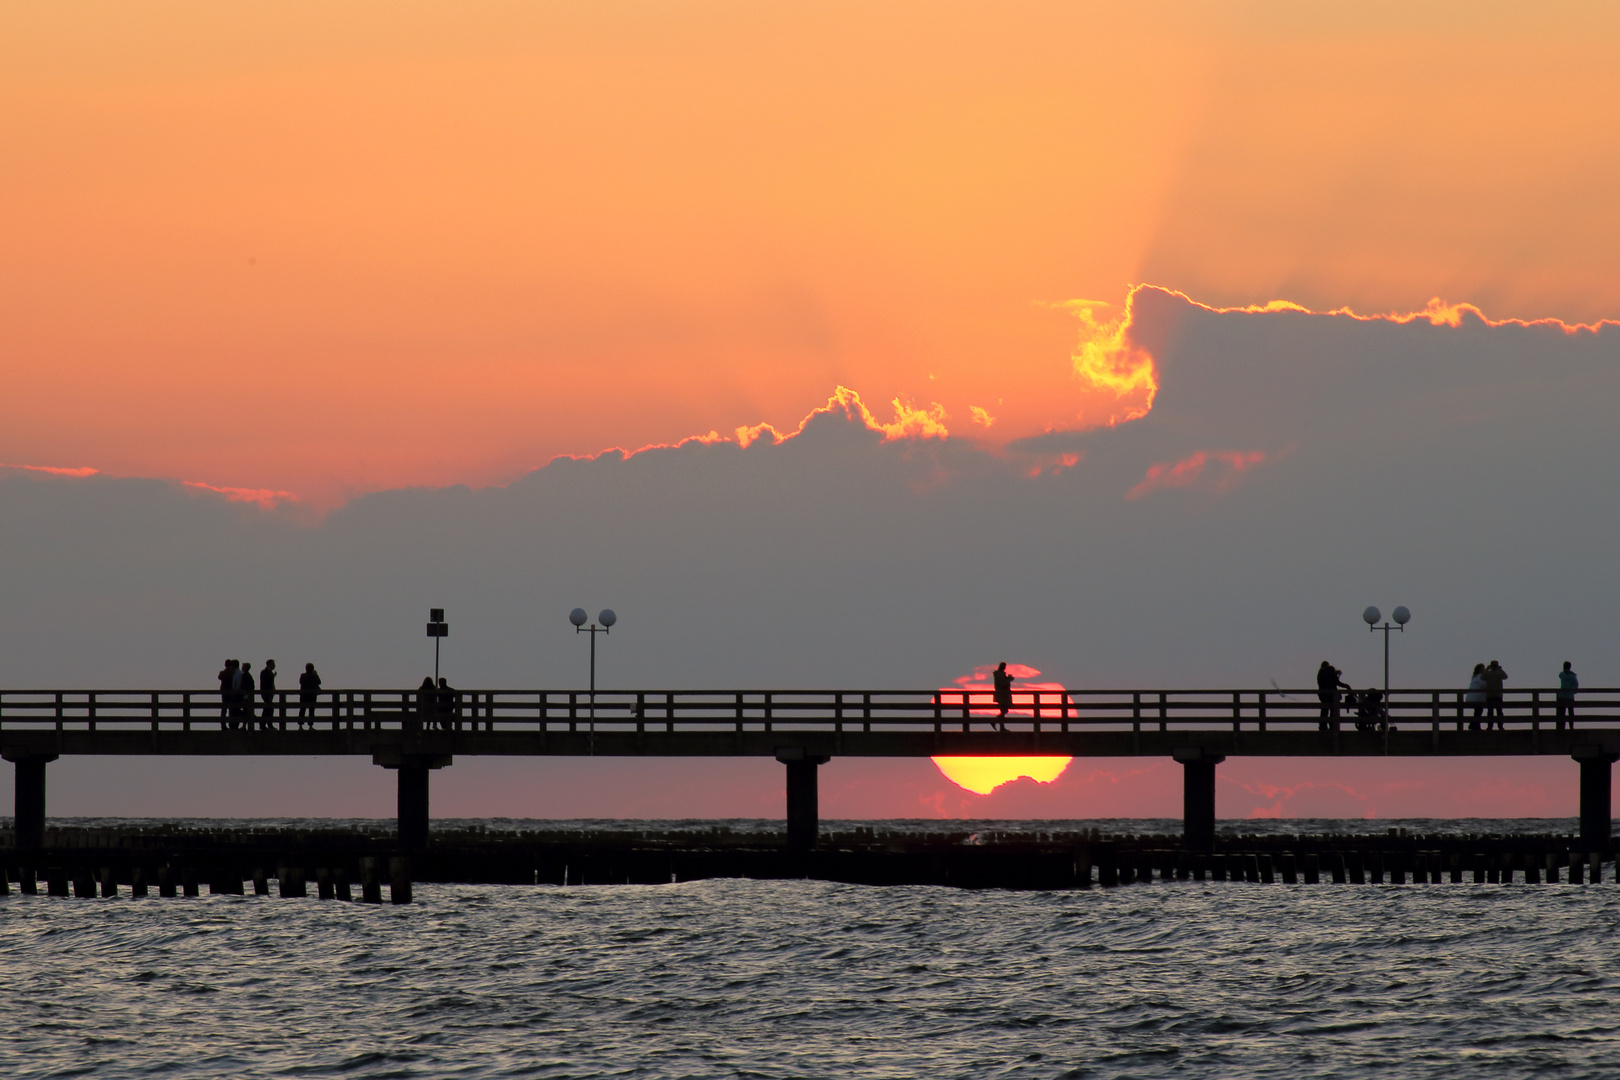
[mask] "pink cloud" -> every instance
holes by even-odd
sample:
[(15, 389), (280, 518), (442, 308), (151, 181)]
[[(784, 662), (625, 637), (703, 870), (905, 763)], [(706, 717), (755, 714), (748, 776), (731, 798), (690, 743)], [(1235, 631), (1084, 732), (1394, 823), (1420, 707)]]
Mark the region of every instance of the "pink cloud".
[(1268, 455), (1262, 451), (1206, 451), (1200, 450), (1178, 462), (1152, 464), (1143, 479), (1126, 493), (1127, 500), (1135, 500), (1161, 488), (1195, 488), (1214, 494), (1223, 494), (1235, 487), (1245, 472), (1267, 460)]
[(100, 470), (93, 467), (58, 467), (0, 463), (0, 468), (5, 468), (39, 472), (57, 476), (76, 477), (86, 477), (98, 474)]
[[(1240, 815), (1252, 819), (1311, 818), (1358, 818), (1369, 819), (1375, 817), (1370, 797), (1343, 782), (1307, 780), (1288, 785), (1282, 785), (1256, 781), (1244, 782), (1221, 777), (1229, 786), (1225, 801), (1239, 804), (1228, 809), (1228, 816)], [(1235, 788), (1252, 796), (1259, 796), (1259, 801), (1244, 799), (1229, 788)], [(1249, 804), (1246, 812), (1241, 805), (1245, 803)]]
[(255, 502), (264, 510), (274, 509), (280, 502), (297, 501), (297, 497), (294, 493), (283, 490), (257, 488), (225, 487), (194, 481), (182, 481), (185, 487), (220, 495), (232, 502)]

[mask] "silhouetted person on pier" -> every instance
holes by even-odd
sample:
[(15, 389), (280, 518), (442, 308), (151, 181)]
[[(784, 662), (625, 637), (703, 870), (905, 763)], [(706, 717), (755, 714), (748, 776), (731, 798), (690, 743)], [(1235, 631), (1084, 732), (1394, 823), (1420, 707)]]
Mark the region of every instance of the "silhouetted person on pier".
[(230, 696), (230, 727), (234, 730), (242, 726), (244, 696), (251, 693), (253, 683), (250, 676), (246, 681), (246, 686), (244, 690), (244, 664), (238, 660), (233, 660)]
[(304, 671), (299, 675), (300, 697), (300, 707), (298, 715), (299, 729), (302, 731), (306, 717), (312, 730), (315, 719), (315, 708), (322, 681), (312, 662), (307, 662)]
[(1505, 718), (1503, 710), (1504, 695), (1503, 684), (1508, 675), (1497, 660), (1493, 659), (1482, 674), (1486, 685), (1486, 708), (1487, 730), (1493, 719), (1498, 730), (1505, 730)]
[(233, 714), (233, 705), (237, 667), (238, 662), (234, 659), (227, 659), (218, 675), (221, 698), (220, 720), (222, 729), (228, 729), (232, 726), (230, 718)]
[(250, 663), (242, 662), (238, 667), (234, 685), (233, 714), (239, 726), (245, 729), (251, 728), (252, 716), (252, 698), (254, 687), (254, 681)]
[(1330, 720), (1335, 728), (1340, 716), (1340, 703), (1339, 688), (1350, 689), (1349, 684), (1342, 682), (1342, 672), (1325, 659), (1319, 667), (1316, 677), (1321, 705), (1319, 725), (1319, 730), (1325, 731), (1330, 730)]
[(1002, 660), (992, 675), (995, 701), (999, 708), (998, 729), (1005, 733), (1008, 729), (1004, 721), (1012, 705), (1012, 688), (1013, 678), (1006, 670), (1006, 662)]
[(413, 726), (415, 730), (432, 730), (438, 711), (438, 692), (433, 677), (429, 676), (424, 678), (417, 692), (417, 708)]
[(1579, 687), (1578, 676), (1573, 672), (1571, 661), (1564, 661), (1562, 670), (1559, 674), (1559, 689), (1557, 693), (1557, 729), (1564, 730), (1566, 718), (1572, 730), (1574, 725), (1574, 708), (1575, 694)]
[(1470, 726), (1470, 730), (1480, 730), (1481, 726), (1480, 720), (1485, 706), (1486, 695), (1485, 664), (1476, 662), (1467, 689), (1464, 695), (1464, 701), (1473, 705), (1473, 718)]
[(459, 692), (449, 684), (446, 678), (441, 677), (438, 681), (437, 702), (440, 727), (447, 731), (455, 729), (459, 723)]
[(260, 725), (260, 730), (269, 730), (273, 727), (274, 703), (276, 696), (276, 667), (274, 659), (268, 659), (261, 670), (259, 678), (259, 689), (262, 706)]

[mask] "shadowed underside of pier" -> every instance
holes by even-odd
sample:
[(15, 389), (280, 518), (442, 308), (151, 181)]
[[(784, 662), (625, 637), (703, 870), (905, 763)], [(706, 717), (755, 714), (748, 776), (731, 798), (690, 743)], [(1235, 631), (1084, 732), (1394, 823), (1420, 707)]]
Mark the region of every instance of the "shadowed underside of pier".
[(789, 847), (814, 847), (817, 833), (817, 766), (836, 756), (889, 757), (976, 756), (1171, 757), (1185, 767), (1186, 843), (1206, 849), (1214, 839), (1215, 766), (1230, 756), (1569, 756), (1580, 762), (1582, 840), (1608, 845), (1611, 764), (1620, 754), (1620, 690), (1586, 690), (1574, 704), (1551, 689), (1523, 689), (1489, 702), (1468, 701), (1458, 690), (1394, 690), (1385, 709), (1371, 710), (1308, 690), (1144, 690), (1016, 691), (1006, 716), (986, 691), (426, 691), (342, 690), (304, 696), (295, 691), (222, 700), (219, 691), (0, 691), (0, 756), (16, 763), (18, 844), (37, 844), (45, 823), (45, 764), (63, 755), (364, 756), (399, 773), (400, 843), (409, 850), (427, 843), (429, 773), (461, 756), (772, 756), (786, 766)]
[(1571, 756), (1590, 746), (1620, 748), (1620, 726), (1583, 725), (1575, 731), (1395, 732), (1390, 735), (1293, 731), (1241, 732), (1180, 728), (1165, 732), (1031, 732), (1027, 730), (962, 732), (852, 731), (782, 728), (772, 730), (647, 732), (599, 731), (420, 731), (385, 718), (377, 729), (346, 731), (159, 731), (121, 730), (24, 732), (7, 730), (0, 738), (5, 754), (212, 756), (396, 756), (403, 754), (466, 756), (772, 757), (791, 747), (812, 755), (860, 757), (1000, 756), (1171, 757), (1188, 748), (1228, 757), (1521, 756)]

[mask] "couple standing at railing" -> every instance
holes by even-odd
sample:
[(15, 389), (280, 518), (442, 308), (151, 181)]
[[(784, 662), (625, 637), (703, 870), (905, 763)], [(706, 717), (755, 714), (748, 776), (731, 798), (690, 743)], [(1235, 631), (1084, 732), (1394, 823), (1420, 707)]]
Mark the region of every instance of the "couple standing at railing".
[[(1504, 692), (1503, 683), (1509, 677), (1496, 659), (1487, 664), (1475, 664), (1467, 690), (1464, 695), (1464, 701), (1475, 706), (1470, 730), (1480, 730), (1483, 714), (1484, 730), (1491, 730), (1493, 722), (1496, 729), (1505, 731), (1505, 718), (1503, 710)], [(1575, 696), (1579, 686), (1579, 681), (1570, 661), (1565, 661), (1559, 675), (1559, 687), (1556, 697), (1556, 728), (1563, 731), (1566, 721), (1573, 729)]]
[[(1492, 730), (1493, 722), (1496, 729), (1505, 730), (1505, 718), (1503, 710), (1504, 694), (1504, 681), (1509, 677), (1498, 661), (1493, 659), (1488, 665), (1476, 662), (1464, 698), (1465, 703), (1474, 705), (1473, 719), (1470, 725), (1470, 730), (1480, 730), (1482, 713), (1484, 717), (1484, 730)], [(1559, 729), (1563, 727), (1563, 712), (1560, 704)], [(1565, 667), (1567, 672), (1570, 666), (1567, 661)]]
[(417, 692), (417, 707), (419, 720), (425, 729), (431, 729), (436, 725), (444, 730), (458, 729), (461, 707), (461, 693), (449, 684), (446, 678), (440, 677), (436, 684), (433, 676), (425, 677)]

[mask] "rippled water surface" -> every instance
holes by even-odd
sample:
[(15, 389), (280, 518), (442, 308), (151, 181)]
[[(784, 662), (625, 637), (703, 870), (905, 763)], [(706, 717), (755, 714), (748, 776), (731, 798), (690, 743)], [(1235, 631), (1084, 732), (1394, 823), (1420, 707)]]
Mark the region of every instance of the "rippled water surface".
[(1616, 1075), (1619, 890), (1614, 886), (1295, 886), (1183, 882), (1056, 894), (724, 880), (663, 886), (557, 887), (417, 885), (417, 904), (396, 909), (264, 896), (77, 900), (13, 895), (0, 900), (1, 1067), (7, 1076), (770, 1077), (1520, 1076), (1549, 1069), (1571, 1077)]

